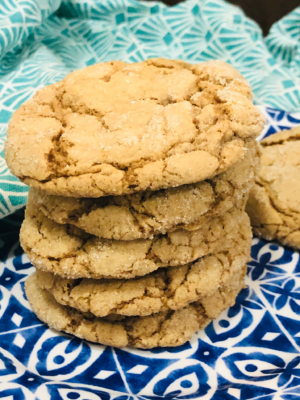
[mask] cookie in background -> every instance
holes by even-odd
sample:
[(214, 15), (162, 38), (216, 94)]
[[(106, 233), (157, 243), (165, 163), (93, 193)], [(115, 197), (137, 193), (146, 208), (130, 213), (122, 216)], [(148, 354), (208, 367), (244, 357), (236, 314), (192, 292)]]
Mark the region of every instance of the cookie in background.
[(254, 233), (259, 236), (268, 240), (276, 240), (280, 242), (284, 245), (290, 246), (296, 249), (300, 249), (300, 127), (296, 127), (289, 130), (284, 130), (269, 136), (261, 141), (262, 156), (261, 159), (261, 167), (251, 191), (246, 210), (251, 219), (251, 223)]

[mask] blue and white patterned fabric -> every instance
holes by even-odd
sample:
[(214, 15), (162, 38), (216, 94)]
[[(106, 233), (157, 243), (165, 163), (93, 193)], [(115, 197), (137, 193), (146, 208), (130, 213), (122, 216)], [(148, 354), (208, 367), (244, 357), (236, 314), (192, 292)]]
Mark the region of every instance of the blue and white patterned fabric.
[(46, 85), (60, 80), (71, 71), (102, 61), (120, 59), (129, 62), (140, 61), (150, 57), (180, 58), (195, 63), (217, 58), (228, 62), (241, 71), (251, 84), (255, 95), (256, 103), (295, 113), (300, 109), (300, 27), (299, 23), (300, 7), (272, 27), (268, 36), (265, 40), (257, 24), (245, 16), (240, 9), (221, 0), (188, 0), (172, 8), (157, 2), (140, 2), (130, 0), (0, 0), (0, 217), (5, 217), (25, 205), (27, 194), (27, 188), (11, 175), (5, 164), (3, 147), (6, 135), (8, 121), (15, 110), (38, 89)]
[[(239, 295), (236, 305), (226, 311), (203, 331), (195, 335), (191, 341), (178, 348), (160, 348), (152, 350), (139, 350), (127, 348), (122, 350), (92, 344), (49, 329), (38, 320), (31, 310), (24, 294), (24, 280), (34, 270), (18, 243), (19, 227), (24, 214), (19, 211), (0, 221), (0, 398), (12, 400), (151, 400), (163, 398), (175, 399), (228, 400), (294, 400), (300, 397), (300, 253), (263, 240), (253, 239), (252, 260), (248, 265), (247, 286)], [(300, 114), (290, 114), (269, 108), (263, 109), (269, 122), (263, 135), (269, 135), (278, 130), (300, 124)]]

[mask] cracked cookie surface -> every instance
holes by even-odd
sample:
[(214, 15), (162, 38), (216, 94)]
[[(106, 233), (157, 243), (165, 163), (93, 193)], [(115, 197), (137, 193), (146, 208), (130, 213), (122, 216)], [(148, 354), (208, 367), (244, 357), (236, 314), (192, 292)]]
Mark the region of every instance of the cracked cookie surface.
[(191, 224), (200, 224), (205, 222), (205, 217), (222, 215), (234, 206), (240, 209), (244, 208), (252, 185), (259, 166), (260, 151), (256, 140), (249, 144), (244, 158), (240, 160), (226, 171), (210, 180), (184, 186), (156, 191), (148, 191), (129, 195), (104, 197), (97, 199), (76, 198), (48, 195), (39, 190), (31, 189), (34, 198), (40, 210), (49, 218), (61, 224), (72, 224), (91, 234), (108, 239), (123, 240), (133, 240), (143, 238), (150, 238), (154, 235), (179, 228), (192, 229)]
[(51, 220), (39, 211), (34, 200), (29, 194), (28, 202), (24, 221), (21, 228), (20, 235), (21, 245), (34, 265), (39, 269), (57, 274), (67, 278), (124, 278), (128, 279), (137, 276), (143, 276), (161, 267), (183, 265), (213, 252), (226, 249), (236, 245), (239, 240), (251, 238), (251, 230), (248, 215), (243, 211), (234, 209), (222, 216), (207, 218), (204, 224), (196, 227), (197, 229), (190, 231), (180, 229), (164, 235), (156, 236), (152, 239), (143, 239), (131, 241), (120, 241), (104, 239), (89, 235), (78, 228), (71, 225), (61, 225)]
[(141, 348), (150, 348), (162, 346), (178, 346), (188, 341), (197, 330), (205, 328), (211, 320), (218, 317), (222, 311), (233, 305), (239, 292), (244, 286), (244, 275), (240, 275), (240, 286), (228, 287), (216, 291), (210, 296), (176, 311), (167, 311), (144, 317), (124, 317), (120, 320), (114, 320), (96, 317), (89, 313), (82, 313), (70, 307), (59, 304), (50, 293), (39, 286), (36, 273), (27, 279), (25, 286), (27, 297), (32, 308), (39, 319), (46, 323), (52, 328), (69, 333), (86, 340), (106, 345), (122, 348), (126, 346), (131, 346)]
[(284, 244), (295, 248), (300, 249), (300, 126), (289, 130), (285, 130), (269, 136), (261, 142), (262, 147), (261, 168), (258, 174), (247, 204), (247, 211), (251, 219), (251, 223), (253, 227), (254, 233), (268, 240), (277, 240)]
[(121, 62), (109, 62), (92, 66), (72, 73), (59, 83), (45, 87), (15, 113), (10, 121), (5, 149), (6, 160), (11, 172), (31, 187), (39, 188), (50, 194), (75, 197), (96, 197), (126, 194), (150, 189), (155, 190), (198, 182), (212, 177), (226, 170), (244, 156), (245, 144), (260, 133), (264, 125), (264, 118), (259, 110), (253, 105), (251, 89), (241, 74), (224, 62), (214, 61), (193, 65), (178, 61), (151, 59), (138, 64), (128, 64)]
[(40, 287), (50, 292), (58, 303), (77, 309), (82, 312), (89, 312), (99, 317), (104, 317), (110, 314), (115, 314), (127, 316), (146, 316), (163, 311), (179, 309), (210, 295), (218, 289), (236, 285), (236, 277), (246, 273), (246, 263), (249, 259), (251, 243), (250, 239), (245, 240), (229, 250), (204, 257), (192, 263), (183, 266), (163, 268), (141, 278), (125, 280), (65, 279), (47, 272), (37, 270), (37, 279)]

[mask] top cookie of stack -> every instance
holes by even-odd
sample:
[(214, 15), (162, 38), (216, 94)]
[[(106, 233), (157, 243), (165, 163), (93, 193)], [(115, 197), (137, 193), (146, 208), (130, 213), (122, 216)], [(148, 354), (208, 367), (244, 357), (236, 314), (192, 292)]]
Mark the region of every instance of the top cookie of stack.
[(26, 292), (33, 309), (39, 318), (55, 328), (96, 342), (122, 347), (128, 345), (146, 348), (158, 346), (177, 346), (188, 340), (195, 331), (204, 327), (234, 302), (243, 285), (251, 243), (251, 229), (245, 206), (259, 163), (259, 150), (255, 138), (264, 127), (264, 118), (251, 101), (252, 95), (250, 87), (241, 75), (226, 63), (216, 61), (193, 65), (178, 61), (153, 59), (137, 64), (114, 62), (96, 65), (71, 74), (61, 82), (45, 88), (16, 112), (10, 123), (6, 148), (6, 158), (12, 172), (31, 187), (25, 219), (21, 231), (21, 244), (38, 271), (27, 281)]
[(258, 109), (253, 106), (251, 89), (240, 73), (225, 63), (215, 61), (192, 65), (184, 62), (159, 59), (151, 59), (141, 63), (129, 64), (121, 62), (110, 62), (93, 66), (71, 73), (61, 82), (44, 88), (14, 114), (9, 125), (6, 147), (6, 160), (11, 172), (31, 187), (39, 188), (50, 194), (74, 197), (96, 197), (125, 194), (147, 190), (155, 190), (198, 182), (212, 177), (226, 170), (244, 156), (246, 144), (261, 132), (264, 121)]

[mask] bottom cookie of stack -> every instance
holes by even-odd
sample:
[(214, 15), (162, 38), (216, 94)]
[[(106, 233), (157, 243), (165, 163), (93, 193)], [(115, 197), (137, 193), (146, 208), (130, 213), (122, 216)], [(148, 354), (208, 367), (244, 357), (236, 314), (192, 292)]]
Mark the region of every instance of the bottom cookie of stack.
[(246, 273), (246, 265), (236, 275), (236, 279), (202, 299), (176, 311), (169, 310), (143, 317), (127, 317), (112, 315), (105, 317), (96, 317), (91, 312), (83, 313), (73, 308), (59, 304), (48, 291), (40, 287), (36, 273), (29, 277), (26, 282), (26, 294), (33, 310), (40, 320), (47, 323), (50, 327), (96, 343), (118, 347), (132, 346), (144, 349), (165, 346), (179, 346), (188, 341), (197, 330), (205, 328), (213, 319), (218, 317), (220, 313), (235, 303), (237, 295), (244, 286), (244, 277)]

